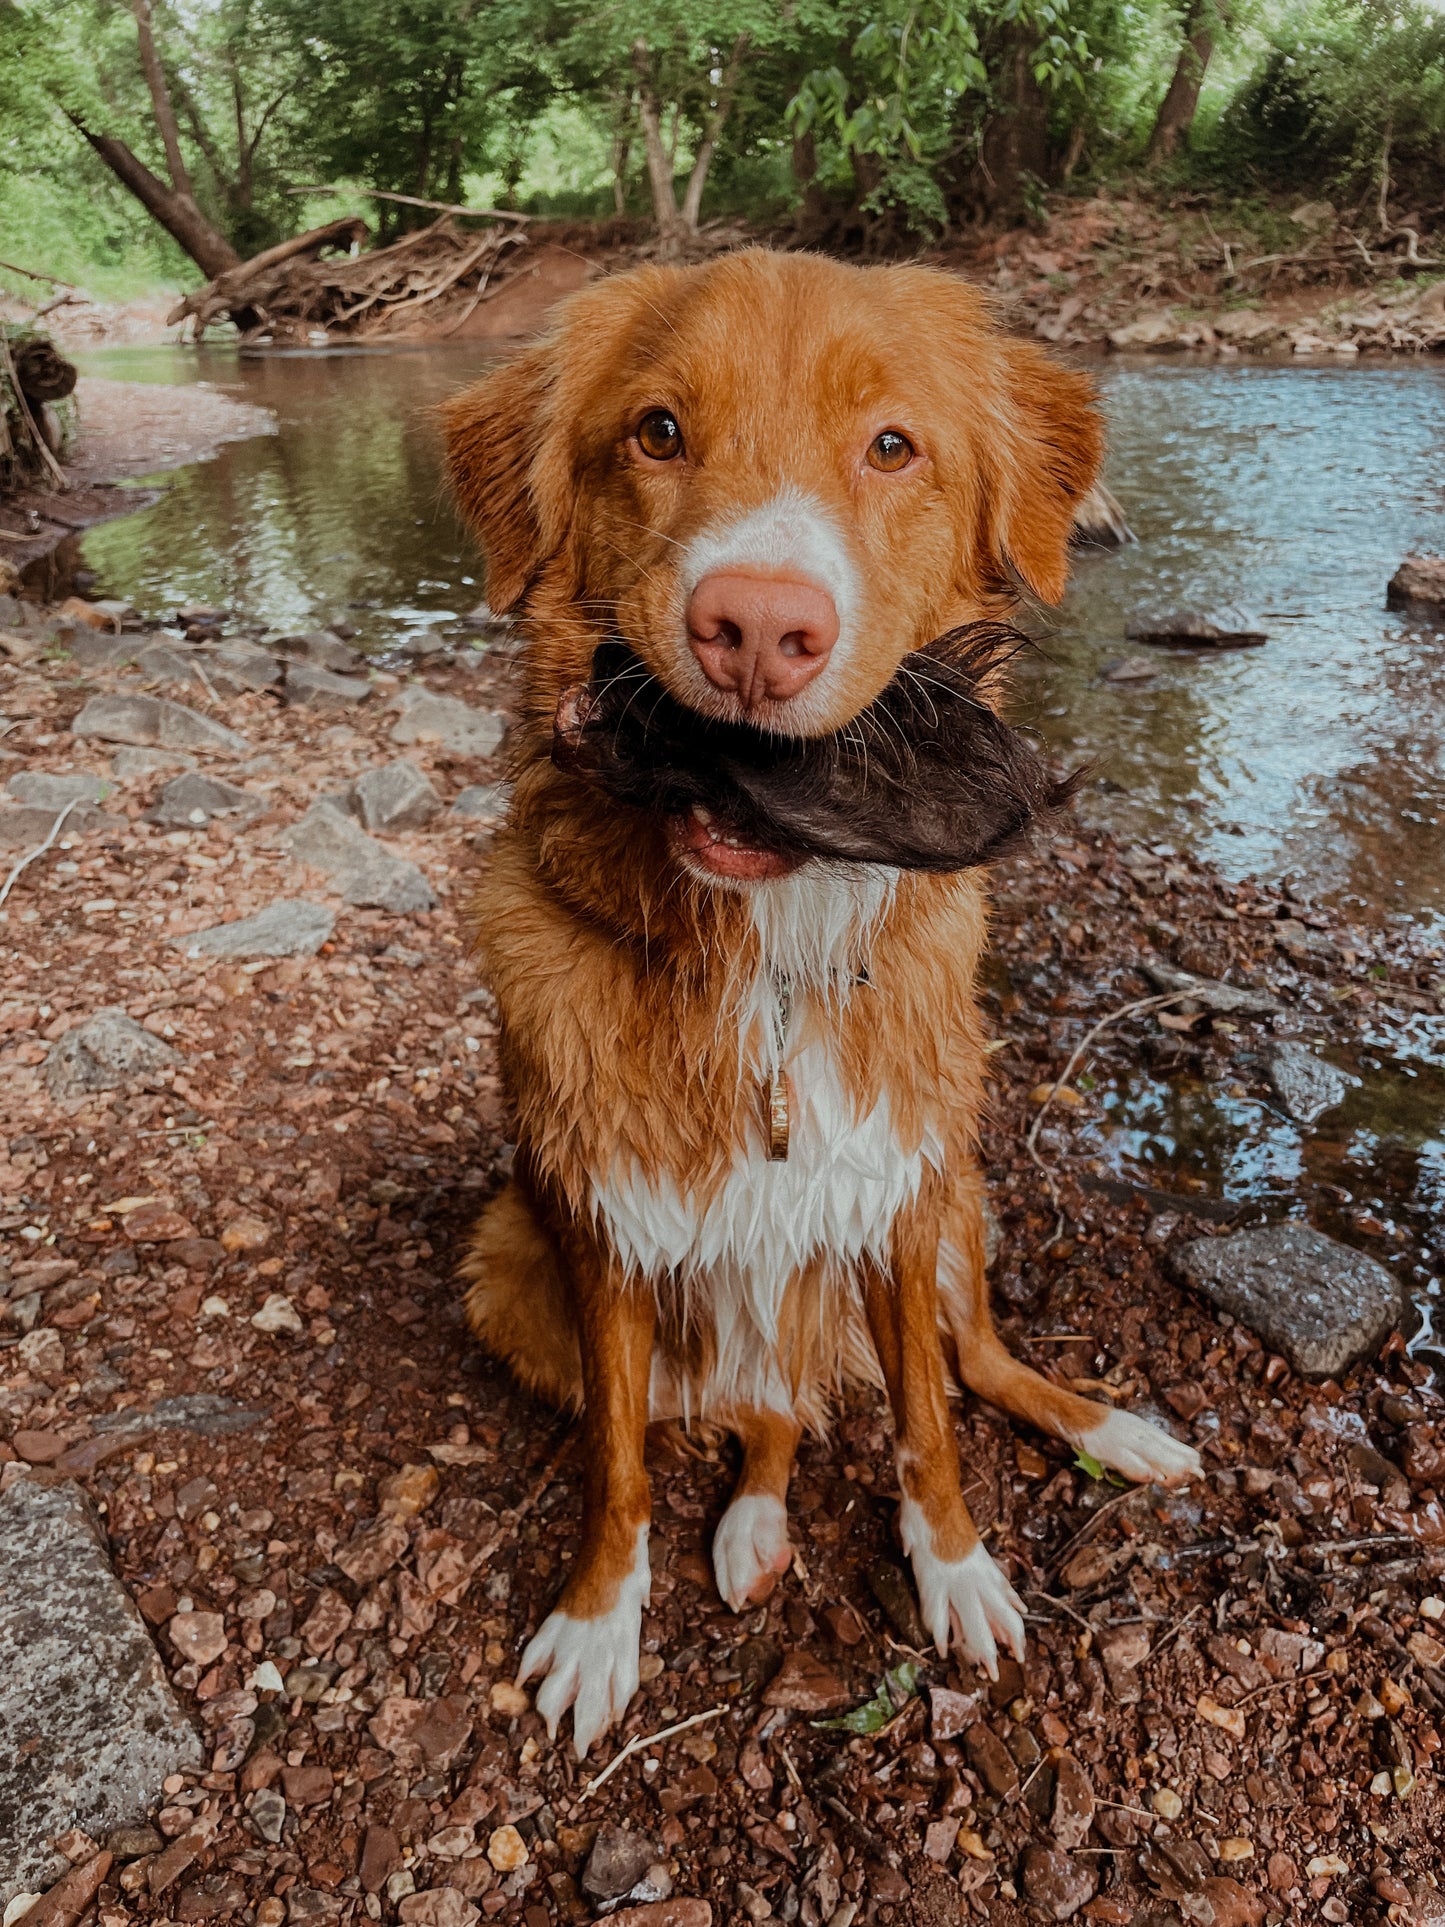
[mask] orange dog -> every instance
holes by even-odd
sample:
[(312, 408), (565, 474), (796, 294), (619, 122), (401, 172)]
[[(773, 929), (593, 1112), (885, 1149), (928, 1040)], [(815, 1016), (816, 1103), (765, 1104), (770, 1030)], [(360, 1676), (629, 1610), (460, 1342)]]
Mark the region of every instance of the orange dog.
[[(448, 421), (453, 483), (486, 551), (492, 605), (520, 609), (527, 641), (516, 798), (474, 908), (476, 943), (500, 1009), (502, 1066), (517, 1118), (516, 1179), (481, 1215), (467, 1267), (470, 1326), (537, 1393), (587, 1414), (582, 1546), (557, 1605), (523, 1654), (520, 1679), (546, 1674), (536, 1700), (553, 1734), (569, 1706), (581, 1755), (636, 1692), (651, 1513), (643, 1437), (649, 1418), (706, 1415), (741, 1441), (742, 1476), (713, 1541), (717, 1587), (734, 1609), (765, 1596), (790, 1561), (785, 1496), (800, 1428), (820, 1425), (845, 1380), (885, 1385), (895, 1418), (901, 1535), (936, 1644), (995, 1671), (999, 1642), (1022, 1656), (1023, 1610), (966, 1512), (946, 1394), (944, 1342), (965, 1386), (1136, 1479), (1182, 1481), (1198, 1469), (1196, 1454), (1151, 1425), (1064, 1391), (1012, 1359), (992, 1331), (984, 1274), (980, 1183), (973, 1150), (984, 1076), (984, 1038), (972, 988), (987, 917), (977, 854), (897, 865), (811, 857), (711, 806), (640, 808), (614, 769), (610, 796), (564, 748), (615, 684), (593, 671), (599, 644), (618, 644), (636, 685), (600, 755), (663, 708), (685, 744), (688, 719), (745, 785), (775, 781), (768, 757), (825, 748), (831, 772), (858, 730), (934, 637), (1006, 614), (1022, 587), (1051, 602), (1063, 593), (1073, 512), (1098, 468), (1102, 436), (1087, 380), (995, 330), (977, 293), (943, 273), (747, 251), (695, 269), (644, 268), (578, 294), (552, 336), (456, 400)], [(955, 708), (1001, 738), (986, 672)], [(665, 793), (688, 795), (686, 748)]]

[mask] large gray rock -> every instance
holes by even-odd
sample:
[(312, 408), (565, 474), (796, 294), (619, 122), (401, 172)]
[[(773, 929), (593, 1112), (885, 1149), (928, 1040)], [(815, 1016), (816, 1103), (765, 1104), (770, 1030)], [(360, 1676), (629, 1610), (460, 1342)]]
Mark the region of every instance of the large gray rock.
[(286, 654), (328, 670), (343, 674), (352, 674), (363, 667), (365, 659), (339, 636), (328, 629), (280, 638), (275, 646)]
[(216, 721), (182, 705), (151, 696), (103, 695), (91, 698), (74, 719), (70, 729), (76, 737), (94, 737), (109, 742), (174, 749), (211, 749), (236, 754), (245, 753), (250, 747), (245, 738)]
[(123, 782), (142, 780), (157, 772), (174, 769), (194, 767), (195, 758), (183, 752), (133, 747), (118, 747), (110, 757), (110, 768), (117, 780)]
[(437, 900), (418, 865), (396, 857), (365, 833), (335, 801), (325, 797), (315, 800), (301, 820), (283, 835), (282, 842), (294, 858), (326, 873), (348, 904), (383, 908), (395, 914), (415, 914), (436, 908)]
[(256, 644), (241, 640), (233, 640), (216, 649), (206, 657), (207, 671), (215, 687), (223, 693), (233, 694), (267, 688), (280, 679), (281, 666), (274, 656)]
[(117, 1088), (134, 1078), (152, 1077), (185, 1061), (175, 1049), (145, 1029), (118, 1007), (105, 1007), (63, 1034), (53, 1045), (44, 1063), (43, 1074), (51, 1096), (64, 1102), (89, 1093)]
[(245, 789), (197, 772), (186, 772), (166, 784), (157, 801), (146, 813), (143, 820), (163, 827), (185, 829), (202, 827), (215, 816), (242, 813), (254, 814), (262, 807), (261, 800)]
[(24, 771), (12, 777), (7, 784), (8, 793), (22, 804), (37, 807), (54, 814), (73, 801), (97, 803), (104, 799), (111, 786), (101, 778), (87, 773), (64, 773), (56, 774), (34, 771)]
[(339, 674), (310, 662), (293, 660), (287, 667), (285, 682), (285, 697), (288, 704), (325, 709), (343, 709), (353, 707), (373, 696), (373, 687), (367, 679)]
[(506, 817), (512, 797), (512, 784), (504, 783), (468, 786), (459, 793), (452, 804), (452, 812), (458, 816), (500, 821)]
[(106, 634), (82, 629), (74, 633), (69, 645), (71, 656), (77, 666), (92, 669), (115, 668), (136, 660), (140, 651), (146, 647), (149, 639), (146, 635), (138, 633)]
[(384, 834), (394, 834), (422, 828), (437, 815), (442, 806), (440, 797), (422, 770), (404, 758), (368, 771), (353, 784), (351, 797), (367, 830)]
[(149, 683), (181, 686), (208, 692), (211, 686), (207, 666), (198, 653), (160, 640), (149, 645), (137, 656), (137, 665), (143, 678)]
[(1181, 1278), (1283, 1355), (1306, 1378), (1338, 1378), (1354, 1363), (1374, 1354), (1404, 1313), (1402, 1290), (1394, 1275), (1375, 1260), (1302, 1223), (1292, 1222), (1187, 1242), (1174, 1250), (1171, 1261)]
[(20, 1892), (43, 1890), (68, 1866), (50, 1842), (76, 1826), (102, 1841), (114, 1829), (139, 1823), (160, 1799), (167, 1775), (203, 1764), (200, 1742), (181, 1711), (140, 1615), (109, 1566), (103, 1534), (80, 1488), (72, 1482), (32, 1473), (17, 1480), (0, 1500), (0, 1905)]
[(1295, 1040), (1272, 1040), (1262, 1053), (1269, 1080), (1289, 1116), (1302, 1124), (1313, 1124), (1322, 1114), (1342, 1104), (1350, 1090), (1360, 1085), (1361, 1079), (1317, 1056), (1304, 1044)]
[(497, 752), (506, 730), (506, 718), (499, 712), (478, 710), (454, 698), (438, 695), (416, 684), (401, 690), (395, 704), (399, 714), (390, 734), (397, 743), (434, 742), (460, 756), (488, 757)]
[(250, 917), (171, 939), (173, 945), (189, 956), (212, 955), (240, 958), (285, 957), (315, 954), (331, 936), (335, 921), (333, 913), (324, 907), (301, 900), (279, 900)]

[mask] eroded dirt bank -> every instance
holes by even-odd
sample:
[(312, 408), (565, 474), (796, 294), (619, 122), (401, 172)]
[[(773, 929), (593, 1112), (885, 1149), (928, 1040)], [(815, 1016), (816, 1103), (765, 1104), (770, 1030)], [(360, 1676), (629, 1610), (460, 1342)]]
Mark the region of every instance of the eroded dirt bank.
[[(1014, 1349), (1193, 1438), (1209, 1472), (1187, 1493), (1121, 1490), (972, 1399), (956, 1408), (970, 1507), (1031, 1607), (1029, 1659), (989, 1683), (922, 1650), (893, 1525), (896, 1495), (882, 1410), (860, 1399), (802, 1456), (792, 1503), (798, 1562), (769, 1605), (739, 1621), (713, 1592), (706, 1549), (733, 1472), (726, 1440), (659, 1430), (651, 1454), (657, 1517), (641, 1698), (585, 1770), (510, 1683), (520, 1647), (546, 1610), (576, 1546), (580, 1479), (574, 1431), (515, 1391), (463, 1338), (452, 1272), (472, 1213), (502, 1180), (509, 1156), (488, 998), (469, 972), (458, 914), (502, 799), (494, 713), (509, 706), (509, 644), (495, 632), (369, 675), (332, 635), (250, 650), (200, 611), (165, 636), (107, 633), (6, 605), (0, 626), (20, 638), (0, 672), (6, 871), (79, 802), (3, 905), (0, 1484), (47, 1472), (82, 1482), (206, 1749), (203, 1767), (175, 1775), (146, 1824), (67, 1848), (82, 1868), (109, 1845), (96, 1920), (519, 1922), (614, 1920), (658, 1927), (751, 1921), (1195, 1923), (1445, 1921), (1436, 1758), (1445, 1708), (1445, 1407), (1399, 1338), (1337, 1382), (1316, 1386), (1174, 1279), (1171, 1253), (1223, 1227), (1209, 1199), (1114, 1187), (1071, 1156), (1076, 1105), (1041, 1140), (1060, 1180), (1064, 1232), (1022, 1145), (1037, 1099), (1089, 1022), (1149, 990), (1146, 958), (1268, 990), (1277, 1015), (1143, 1014), (1108, 1047), (1259, 1084), (1254, 1048), (1276, 1034), (1320, 1047), (1441, 1009), (1442, 961), (1374, 930), (1338, 928), (1300, 902), (1080, 831), (1002, 871), (990, 999), (999, 1041), (985, 1149), (1001, 1237), (994, 1296)], [(1424, 1261), (1388, 1223), (1359, 1221), (1352, 1241), (1397, 1266)], [(627, 1741), (699, 1715), (698, 1725), (636, 1753), (590, 1798), (588, 1778)], [(848, 1730), (814, 1724), (866, 1705), (891, 1669), (897, 1694)], [(285, 902), (269, 936), (204, 937)], [(365, 773), (404, 759), (415, 772), (354, 788)]]

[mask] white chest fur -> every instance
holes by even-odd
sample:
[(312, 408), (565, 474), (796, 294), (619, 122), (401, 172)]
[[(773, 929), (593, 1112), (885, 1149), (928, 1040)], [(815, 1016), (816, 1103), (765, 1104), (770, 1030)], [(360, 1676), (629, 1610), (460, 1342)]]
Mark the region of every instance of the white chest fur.
[[(757, 1123), (719, 1184), (693, 1195), (668, 1175), (646, 1176), (635, 1161), (624, 1160), (593, 1177), (592, 1208), (620, 1260), (658, 1287), (670, 1282), (709, 1312), (717, 1336), (710, 1385), (699, 1389), (702, 1406), (734, 1396), (786, 1410), (792, 1405), (780, 1375), (776, 1351), (781, 1308), (789, 1281), (819, 1259), (842, 1290), (863, 1256), (885, 1257), (892, 1219), (917, 1194), (926, 1165), (941, 1163), (941, 1143), (932, 1131), (913, 1144), (899, 1141), (886, 1096), (862, 1114), (846, 1084), (835, 1040), (839, 1008), (849, 994), (869, 995), (867, 984), (855, 986), (860, 951), (891, 897), (892, 879), (862, 880), (833, 872), (825, 903), (816, 883), (787, 903), (770, 900), (754, 913), (766, 948), (755, 992), (740, 1014), (740, 1076), (759, 1091)], [(785, 1161), (769, 1161), (763, 1135), (761, 1084), (776, 1058), (773, 1029), (774, 985), (784, 977), (792, 984), (792, 1021), (780, 1054), (792, 1089), (789, 1155)]]

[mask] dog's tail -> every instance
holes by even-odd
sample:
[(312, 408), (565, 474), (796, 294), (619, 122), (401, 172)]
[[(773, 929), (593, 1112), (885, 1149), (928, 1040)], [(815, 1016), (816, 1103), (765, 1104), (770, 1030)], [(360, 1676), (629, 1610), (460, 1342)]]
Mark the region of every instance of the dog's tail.
[(572, 1305), (561, 1275), (555, 1250), (519, 1187), (512, 1182), (482, 1210), (460, 1273), (469, 1283), (463, 1304), (468, 1325), (485, 1349), (507, 1365), (526, 1389), (564, 1409), (580, 1411), (583, 1401), (580, 1349)]

